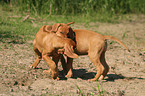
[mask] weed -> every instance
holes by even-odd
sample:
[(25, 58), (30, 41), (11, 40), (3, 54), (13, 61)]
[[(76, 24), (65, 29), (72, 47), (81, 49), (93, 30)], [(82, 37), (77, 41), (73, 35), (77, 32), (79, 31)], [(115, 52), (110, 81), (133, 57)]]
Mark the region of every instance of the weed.
[(76, 86), (79, 91), (78, 94), (79, 92), (79, 96), (84, 96), (81, 90), (77, 84)]
[[(97, 84), (98, 90), (99, 91), (99, 96), (105, 96), (103, 95), (103, 87), (102, 87), (102, 84), (103, 82), (101, 82), (99, 81), (99, 83), (96, 81)], [(100, 84), (101, 84), (101, 89), (100, 89)], [(101, 90), (102, 90), (102, 91)]]
[[(99, 96), (104, 96), (102, 84), (104, 82), (99, 81), (99, 83), (96, 79), (96, 82), (98, 90)], [(78, 85), (76, 85), (76, 86), (78, 90), (77, 92), (79, 93), (79, 96), (86, 96), (84, 94)], [(93, 94), (93, 92), (89, 93), (86, 94), (88, 95), (95, 96), (97, 94)], [(100, 87), (101, 85), (101, 89)]]
[(122, 41), (126, 36), (127, 32), (124, 32), (123, 36), (122, 37)]

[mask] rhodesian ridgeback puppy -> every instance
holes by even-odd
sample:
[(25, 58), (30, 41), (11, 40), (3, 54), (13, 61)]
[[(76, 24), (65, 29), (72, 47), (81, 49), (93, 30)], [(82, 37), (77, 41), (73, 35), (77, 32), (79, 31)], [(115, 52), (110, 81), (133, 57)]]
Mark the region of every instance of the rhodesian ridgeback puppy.
[[(71, 27), (66, 27), (68, 26), (67, 24), (63, 24), (56, 24), (61, 26), (57, 26), (57, 32), (55, 29), (56, 34), (59, 36), (71, 38), (76, 44), (76, 48), (75, 53), (77, 53), (79, 55), (84, 55), (88, 54), (88, 55), (90, 59), (96, 67), (97, 68), (97, 72), (96, 76), (92, 79), (90, 79), (90, 81), (94, 81), (99, 79), (100, 80), (104, 79), (104, 78), (107, 74), (109, 70), (109, 67), (107, 63), (106, 62), (105, 58), (105, 54), (107, 47), (107, 39), (111, 39), (117, 41), (119, 43), (129, 51), (129, 49), (118, 39), (112, 36), (104, 36), (93, 31), (88, 30), (74, 29), (73, 31)], [(73, 59), (68, 57), (67, 60), (67, 65), (66, 63), (68, 74), (67, 73), (66, 77), (71, 77), (72, 75), (72, 67)], [(64, 59), (65, 58), (60, 58), (63, 59)], [(62, 29), (65, 28), (67, 29)], [(65, 60), (61, 60), (63, 61)], [(65, 62), (61, 62), (63, 63)]]
[[(63, 38), (59, 36), (53, 32), (47, 30), (47, 33), (46, 30), (45, 31), (46, 27), (46, 26), (42, 26), (38, 32), (37, 33), (33, 43), (33, 48), (37, 56), (37, 57), (34, 63), (31, 65), (29, 66), (35, 68), (38, 64), (42, 58), (46, 61), (50, 68), (52, 72), (52, 78), (55, 79), (59, 79), (58, 74), (57, 64), (59, 60), (60, 56), (60, 54), (64, 54), (69, 57), (72, 58), (78, 58), (78, 55), (74, 53), (73, 47), (75, 47), (75, 42), (72, 40), (68, 38)], [(44, 73), (48, 73), (50, 71), (46, 70), (45, 69)], [(52, 56), (52, 60), (48, 57)]]

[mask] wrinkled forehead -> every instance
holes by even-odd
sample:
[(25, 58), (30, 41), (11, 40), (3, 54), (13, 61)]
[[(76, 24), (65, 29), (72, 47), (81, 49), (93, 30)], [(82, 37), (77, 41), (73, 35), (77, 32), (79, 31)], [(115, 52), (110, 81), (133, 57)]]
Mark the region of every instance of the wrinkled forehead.
[(66, 32), (64, 31), (68, 32), (70, 27), (69, 26), (65, 24), (61, 24), (61, 25), (58, 29), (58, 31)]

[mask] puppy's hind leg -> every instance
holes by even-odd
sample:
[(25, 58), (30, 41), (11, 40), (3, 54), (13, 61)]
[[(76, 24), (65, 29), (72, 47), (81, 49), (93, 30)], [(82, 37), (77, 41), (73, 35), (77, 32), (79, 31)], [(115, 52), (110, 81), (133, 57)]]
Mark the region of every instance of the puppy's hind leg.
[(97, 73), (93, 79), (90, 79), (90, 81), (94, 81), (98, 80), (103, 73), (105, 69), (101, 62), (100, 57), (101, 57), (101, 53), (103, 52), (104, 47), (101, 47), (105, 44), (103, 43), (98, 43), (97, 46), (94, 47), (94, 46), (90, 48), (90, 50), (88, 52), (89, 57), (92, 62), (96, 67), (97, 69)]
[(42, 58), (42, 55), (36, 47), (35, 44), (36, 43), (34, 39), (33, 45), (33, 49), (35, 53), (37, 56), (36, 60), (35, 61), (32, 65), (28, 66), (31, 68), (36, 68)]
[(101, 55), (101, 62), (105, 69), (103, 73), (99, 78), (99, 80), (105, 79), (104, 78), (107, 74), (109, 71), (109, 67), (107, 63), (106, 64), (105, 55), (105, 51), (103, 51)]
[(95, 58), (91, 58), (90, 56), (90, 59), (96, 67), (97, 69), (97, 73), (93, 79), (89, 79), (89, 81), (94, 81), (98, 80), (98, 78), (102, 75), (104, 71), (104, 67), (101, 63), (99, 58), (101, 58), (99, 56)]

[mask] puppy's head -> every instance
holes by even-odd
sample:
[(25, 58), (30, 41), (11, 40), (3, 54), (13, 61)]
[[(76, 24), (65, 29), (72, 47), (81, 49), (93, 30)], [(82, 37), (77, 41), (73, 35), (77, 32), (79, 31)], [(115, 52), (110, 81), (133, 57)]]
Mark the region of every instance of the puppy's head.
[[(57, 26), (55, 28), (57, 27), (57, 31), (55, 30), (56, 34), (61, 37), (68, 38), (70, 38), (72, 33), (72, 30), (70, 26), (69, 25), (74, 23), (75, 22), (71, 22), (66, 24), (63, 23), (59, 23), (59, 26)], [(72, 39), (72, 38), (71, 37), (71, 39)]]
[(48, 32), (48, 33), (52, 32), (57, 34), (57, 35), (61, 37), (74, 39), (74, 34), (72, 29), (69, 25), (73, 24), (75, 22), (71, 22), (66, 24), (62, 23), (58, 23), (51, 25), (44, 25), (43, 28), (43, 32)]

